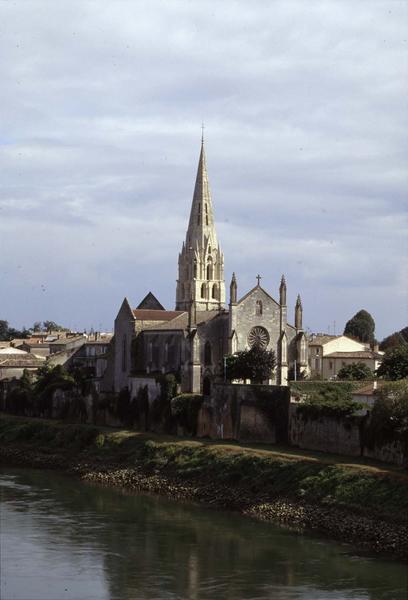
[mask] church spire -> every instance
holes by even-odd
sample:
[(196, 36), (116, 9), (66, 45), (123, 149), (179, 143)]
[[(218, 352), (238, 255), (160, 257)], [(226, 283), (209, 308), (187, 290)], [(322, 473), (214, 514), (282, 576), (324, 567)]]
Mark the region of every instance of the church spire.
[(187, 247), (195, 247), (197, 241), (203, 243), (210, 238), (213, 245), (217, 246), (217, 240), (215, 228), (212, 201), (208, 178), (206, 159), (204, 143), (204, 139), (202, 136), (201, 143), (201, 148), (196, 178), (191, 209), (189, 222), (186, 239), (186, 243)]
[(176, 310), (187, 310), (192, 297), (197, 310), (212, 310), (221, 308), (225, 301), (224, 262), (224, 258), (218, 243), (215, 227), (213, 208), (209, 184), (203, 135), (201, 141), (201, 147), (186, 239), (179, 256), (179, 276), (177, 284), (176, 303)]

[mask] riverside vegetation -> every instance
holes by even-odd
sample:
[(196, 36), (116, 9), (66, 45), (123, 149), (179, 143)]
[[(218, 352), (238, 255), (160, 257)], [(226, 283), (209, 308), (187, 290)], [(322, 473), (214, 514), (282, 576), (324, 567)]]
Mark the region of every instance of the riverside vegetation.
[(125, 430), (3, 415), (0, 422), (0, 457), (5, 463), (48, 468), (59, 468), (90, 481), (183, 499), (204, 502), (215, 507), (233, 509), (259, 518), (283, 523), (299, 529), (307, 528), (370, 550), (404, 558), (408, 556), (408, 477), (402, 470), (369, 462), (351, 463), (345, 458), (301, 452), (289, 448), (269, 447), (244, 447), (240, 445), (189, 440)]

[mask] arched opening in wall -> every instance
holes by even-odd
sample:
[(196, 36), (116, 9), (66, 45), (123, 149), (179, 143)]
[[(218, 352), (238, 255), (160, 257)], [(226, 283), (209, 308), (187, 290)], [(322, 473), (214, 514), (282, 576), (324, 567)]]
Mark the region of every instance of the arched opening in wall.
[(206, 297), (206, 286), (204, 282), (201, 286), (201, 297), (205, 299)]
[(255, 312), (256, 316), (261, 316), (263, 313), (263, 307), (262, 302), (261, 300), (257, 300), (256, 303), (256, 308)]
[(212, 288), (212, 298), (214, 299), (218, 299), (218, 289), (217, 284), (214, 284)]
[(212, 364), (212, 350), (211, 345), (209, 341), (206, 341), (204, 348), (204, 364), (207, 366)]
[(209, 377), (205, 377), (203, 381), (203, 395), (209, 396), (211, 393), (211, 381)]
[(124, 335), (122, 341), (122, 370), (124, 373), (127, 369), (127, 339), (126, 335)]
[(194, 260), (193, 271), (193, 277), (196, 278), (197, 276), (197, 260)]

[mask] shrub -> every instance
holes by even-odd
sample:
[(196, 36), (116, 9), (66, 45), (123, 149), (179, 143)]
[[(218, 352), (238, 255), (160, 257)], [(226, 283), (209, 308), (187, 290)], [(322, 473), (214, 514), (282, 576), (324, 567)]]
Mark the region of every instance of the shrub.
[(303, 401), (298, 406), (298, 412), (306, 418), (317, 419), (321, 417), (328, 417), (340, 419), (352, 416), (355, 412), (363, 407), (363, 405), (352, 400), (351, 391), (351, 387), (342, 386), (332, 383), (326, 383), (318, 386), (315, 390), (308, 393)]
[(361, 380), (370, 379), (373, 377), (373, 373), (369, 367), (365, 363), (361, 362), (355, 362), (345, 366), (340, 369), (336, 377), (341, 380)]
[(176, 417), (179, 424), (189, 433), (194, 436), (197, 431), (197, 420), (199, 411), (203, 401), (203, 396), (196, 394), (182, 394), (171, 399), (171, 414)]

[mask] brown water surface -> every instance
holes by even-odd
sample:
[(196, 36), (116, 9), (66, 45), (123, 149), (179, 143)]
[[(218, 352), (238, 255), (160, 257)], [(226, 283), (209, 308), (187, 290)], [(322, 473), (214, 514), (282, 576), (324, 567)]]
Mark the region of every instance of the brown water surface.
[(404, 564), (358, 555), (348, 546), (314, 538), (236, 515), (163, 499), (94, 486), (55, 472), (24, 469), (1, 469), (0, 475), (1, 511), (1, 551), (0, 556), (1, 600), (139, 600), (143, 599), (240, 600), (407, 600), (407, 574)]

